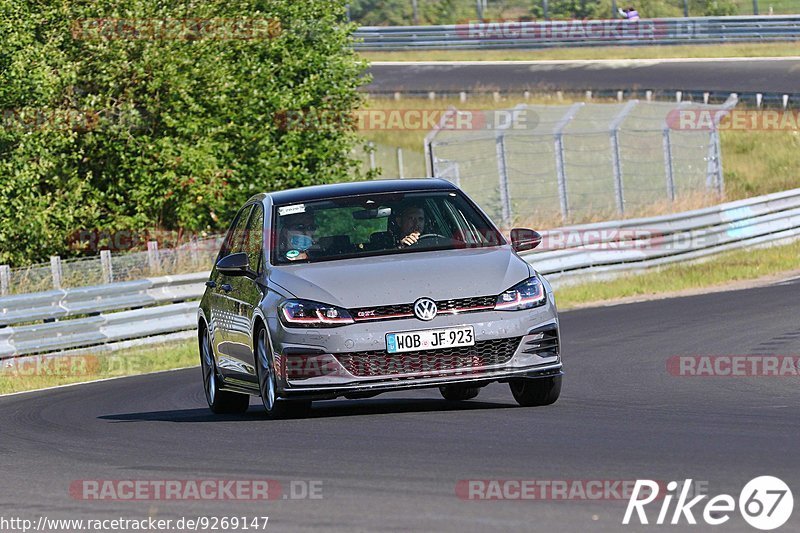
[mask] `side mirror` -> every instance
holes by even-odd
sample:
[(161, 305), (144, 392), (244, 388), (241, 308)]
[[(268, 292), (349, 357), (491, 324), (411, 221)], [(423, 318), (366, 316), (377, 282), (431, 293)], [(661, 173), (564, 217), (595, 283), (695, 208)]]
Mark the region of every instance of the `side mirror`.
[(256, 273), (249, 268), (249, 260), (246, 253), (242, 252), (229, 254), (218, 261), (216, 265), (218, 271), (223, 274), (229, 276), (246, 276), (252, 279), (257, 277)]
[(516, 228), (511, 230), (511, 235), (512, 247), (515, 251), (519, 252), (534, 249), (541, 243), (542, 239), (541, 235), (534, 230), (522, 228)]

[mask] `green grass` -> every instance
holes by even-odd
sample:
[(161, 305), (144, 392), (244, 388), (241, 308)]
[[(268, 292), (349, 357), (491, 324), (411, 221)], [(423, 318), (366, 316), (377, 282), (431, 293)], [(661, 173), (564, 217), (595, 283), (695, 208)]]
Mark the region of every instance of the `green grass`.
[(586, 283), (563, 287), (555, 291), (559, 309), (567, 309), (582, 305), (628, 297), (639, 297), (725, 285), (735, 281), (750, 280), (800, 269), (800, 241), (789, 244), (763, 248), (756, 250), (740, 250), (724, 253), (704, 262), (676, 265), (637, 275), (628, 275), (608, 281)]
[(34, 359), (20, 360), (3, 360), (0, 375), (0, 394), (4, 394), (109, 378), (194, 366), (199, 364), (198, 348), (194, 340), (127, 349), (114, 352), (54, 357), (38, 356)]
[(701, 45), (649, 46), (620, 46), (565, 48), (526, 50), (429, 50), (386, 52), (361, 52), (362, 56), (370, 61), (505, 61), (516, 60), (631, 59), (702, 58), (749, 57), (777, 57), (796, 56), (800, 53), (795, 43), (745, 43), (741, 44)]
[(722, 157), (727, 197), (732, 200), (761, 195), (800, 187), (800, 131), (737, 131), (730, 130), (721, 132)]

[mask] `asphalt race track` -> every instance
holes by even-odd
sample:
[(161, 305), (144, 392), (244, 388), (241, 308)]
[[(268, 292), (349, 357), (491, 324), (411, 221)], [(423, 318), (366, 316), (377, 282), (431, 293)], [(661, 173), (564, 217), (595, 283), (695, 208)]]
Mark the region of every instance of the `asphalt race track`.
[(764, 93), (790, 94), (800, 92), (800, 58), (782, 59), (742, 58), (725, 60), (619, 60), (597, 61), (543, 61), (498, 63), (488, 62), (434, 63), (373, 63), (370, 69), (374, 81), (364, 89), (368, 92), (486, 91), (563, 90), (685, 90), (717, 92)]
[[(666, 362), (673, 355), (800, 354), (800, 284), (797, 280), (762, 288), (569, 312), (562, 314), (566, 383), (559, 403), (545, 408), (517, 408), (506, 385), (491, 385), (475, 400), (456, 405), (442, 401), (436, 391), (398, 393), (365, 400), (320, 402), (307, 420), (268, 421), (254, 403), (244, 417), (216, 417), (206, 409), (198, 368), (0, 398), (0, 512), (1, 516), (93, 518), (97, 517), (270, 516), (268, 530), (415, 531), (643, 531), (643, 525), (621, 526), (626, 501), (467, 501), (456, 496), (457, 481), (473, 479), (606, 480), (703, 480), (712, 496), (723, 493), (737, 497), (747, 480), (762, 475), (780, 476), (795, 492), (795, 514), (781, 531), (800, 531), (800, 457), (800, 380), (796, 377), (682, 377), (668, 374)], [(159, 480), (191, 478), (277, 479), (286, 487), (292, 479), (322, 481), (322, 499), (252, 501), (84, 501), (70, 497), (69, 488), (74, 479)], [(715, 531), (753, 531), (737, 512)], [(666, 530), (708, 531), (708, 525), (688, 526)], [(648, 507), (651, 522), (659, 511)]]

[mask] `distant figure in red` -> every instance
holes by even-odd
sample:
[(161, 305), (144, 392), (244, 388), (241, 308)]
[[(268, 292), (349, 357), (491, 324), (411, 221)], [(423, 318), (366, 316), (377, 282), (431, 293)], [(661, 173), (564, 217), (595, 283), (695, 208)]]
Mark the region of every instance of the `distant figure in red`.
[(627, 20), (632, 21), (639, 21), (639, 16), (638, 12), (633, 7), (629, 6), (629, 7), (622, 9), (618, 10), (621, 16)]

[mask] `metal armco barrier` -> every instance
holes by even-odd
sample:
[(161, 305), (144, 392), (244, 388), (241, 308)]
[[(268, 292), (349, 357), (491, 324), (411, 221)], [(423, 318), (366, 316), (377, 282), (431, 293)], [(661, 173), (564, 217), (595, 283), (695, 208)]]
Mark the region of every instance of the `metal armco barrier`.
[(89, 314), (150, 306), (164, 303), (198, 299), (203, 293), (203, 283), (208, 279), (209, 271), (196, 273), (158, 277), (126, 282), (10, 296), (0, 298), (0, 327), (9, 325), (48, 319), (61, 319), (76, 315)]
[(619, 19), (611, 20), (576, 20), (525, 22), (513, 21), (468, 21), (463, 24), (428, 26), (378, 27), (361, 27), (355, 33), (357, 51), (383, 51), (425, 49), (536, 48), (614, 45), (646, 45), (792, 41), (800, 39), (800, 15), (780, 16), (668, 18), (632, 22)]
[(154, 336), (192, 329), (196, 326), (197, 302), (179, 303), (99, 315), (86, 318), (15, 327), (0, 328), (0, 359), (31, 354), (55, 352), (78, 347), (85, 347), (137, 338)]
[[(800, 238), (800, 189), (787, 191), (672, 215), (572, 226), (544, 232), (541, 249), (524, 255), (525, 259), (556, 285), (589, 277), (600, 279), (620, 273), (694, 259), (728, 250)], [(208, 272), (59, 291), (53, 291), (0, 298), (0, 309), (4, 327), (0, 327), (0, 359), (36, 354), (52, 354), (69, 350), (193, 330), (196, 326), (197, 299), (201, 295)], [(57, 319), (53, 322), (29, 324), (30, 322)], [(73, 315), (94, 315), (70, 319)], [(183, 299), (192, 301), (168, 303)]]
[(525, 255), (524, 258), (556, 285), (594, 278), (602, 279), (623, 272), (642, 270), (657, 266), (696, 259), (729, 250), (800, 238), (800, 189), (792, 190), (671, 215), (566, 227), (543, 233), (543, 245), (541, 250)]

